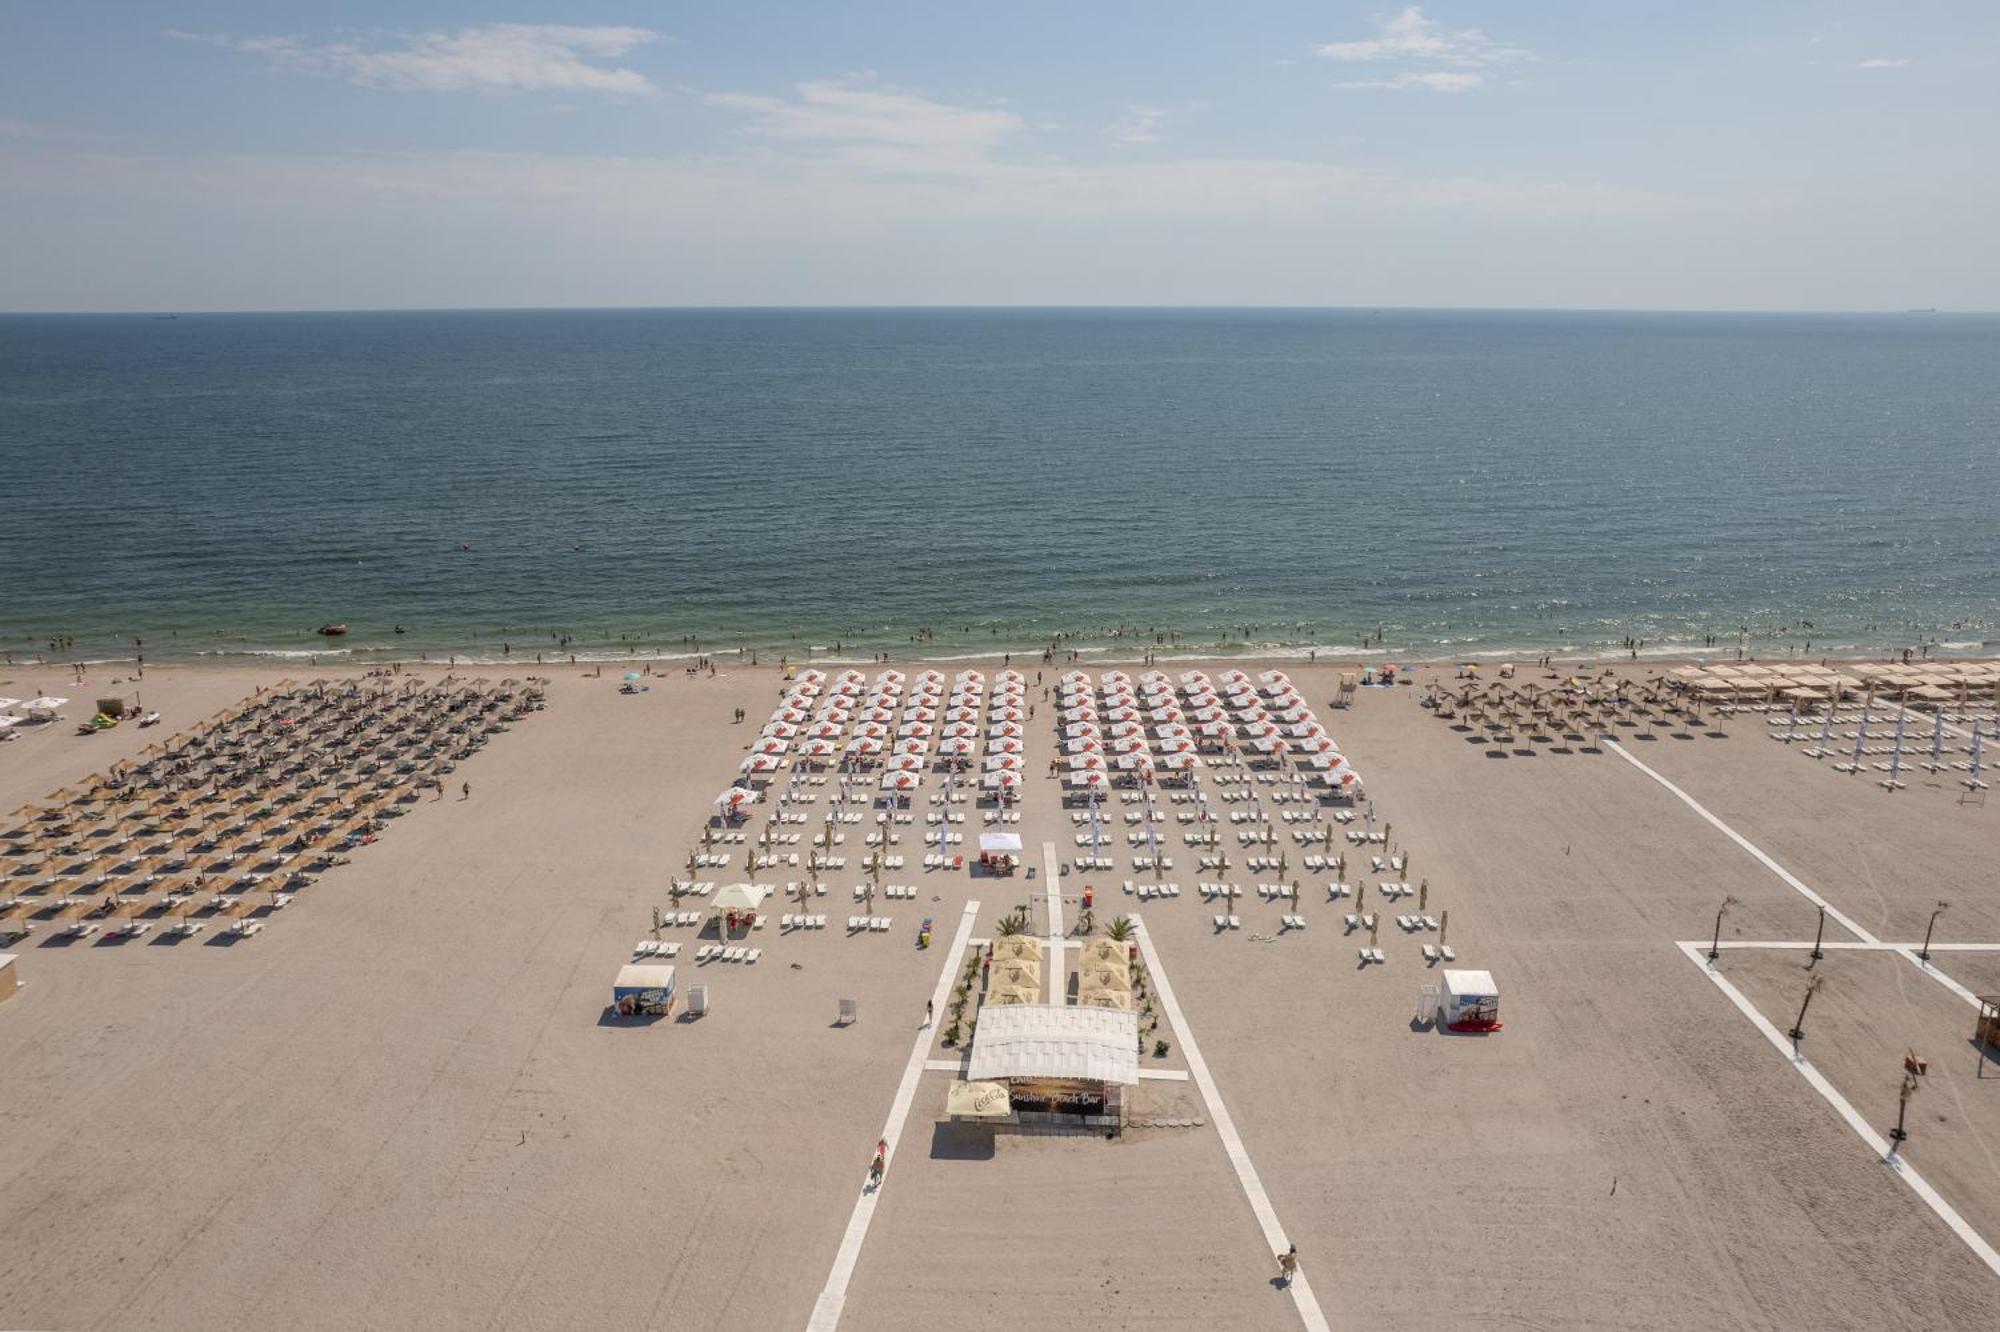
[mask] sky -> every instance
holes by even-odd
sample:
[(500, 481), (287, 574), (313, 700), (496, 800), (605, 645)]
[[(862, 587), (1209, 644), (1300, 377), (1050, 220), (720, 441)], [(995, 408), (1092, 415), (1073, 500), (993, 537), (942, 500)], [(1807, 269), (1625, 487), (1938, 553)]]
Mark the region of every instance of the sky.
[(279, 0), (15, 0), (0, 17), (0, 311), (205, 310), (714, 305), (1216, 305), (1805, 310), (2000, 309), (2000, 3), (1836, 0), (1438, 0), (1424, 4), (1085, 0), (991, 4), (769, 0), (409, 0), (308, 5)]

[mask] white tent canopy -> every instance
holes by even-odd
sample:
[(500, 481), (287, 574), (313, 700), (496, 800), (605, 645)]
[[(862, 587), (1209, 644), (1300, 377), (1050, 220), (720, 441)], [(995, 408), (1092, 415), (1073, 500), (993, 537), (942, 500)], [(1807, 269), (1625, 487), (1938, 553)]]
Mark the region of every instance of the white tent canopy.
[(981, 854), (1020, 854), (1024, 847), (1020, 834), (1008, 832), (981, 832), (979, 843)]
[(710, 902), (710, 910), (721, 911), (733, 910), (742, 911), (755, 911), (761, 907), (770, 890), (763, 885), (752, 883), (734, 883), (717, 890)]
[(981, 1008), (966, 1075), (969, 1080), (1048, 1078), (1084, 1079), (1122, 1085), (1138, 1083), (1138, 1037), (1136, 1012), (1086, 1006), (1048, 1005), (1009, 1005)]

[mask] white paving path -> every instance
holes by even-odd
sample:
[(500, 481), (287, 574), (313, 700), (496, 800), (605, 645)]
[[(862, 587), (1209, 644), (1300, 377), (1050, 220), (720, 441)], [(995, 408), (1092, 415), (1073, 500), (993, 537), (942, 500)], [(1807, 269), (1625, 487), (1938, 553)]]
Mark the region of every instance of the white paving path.
[[(1134, 915), (1137, 940), (1155, 990), (1181, 1045), (1190, 1073), (1199, 1090), (1273, 1257), (1292, 1242), (1279, 1220), (1218, 1091), (1155, 950), (1143, 920)], [(1301, 1264), (1287, 1289), (1308, 1332), (1328, 1332), (1328, 1325)]]
[[(1917, 947), (1885, 944), (1869, 931), (1831, 905), (1827, 900), (1664, 776), (1645, 764), (1610, 737), (1602, 737), (1602, 745), (1651, 778), (1812, 903), (1825, 908), (1827, 916), (1871, 948), (1892, 952), (1908, 961), (1929, 979), (1943, 986), (1965, 1002), (1977, 1008), (1980, 1002), (1970, 990), (1922, 958)], [(1933, 945), (1931, 951), (1941, 951), (1945, 945)], [(1825, 943), (1823, 949), (1840, 946)]]
[[(808, 1325), (809, 1332), (830, 1332), (839, 1325), (848, 1288), (881, 1191), (867, 1189), (865, 1185), (857, 1198), (828, 1279), (815, 1304)], [(930, 1025), (919, 1029), (881, 1136), (887, 1143), (887, 1156), (892, 1173), (885, 1175), (883, 1188), (893, 1176), (893, 1164), (900, 1138), (925, 1066), (933, 1035)], [(966, 903), (953, 942), (946, 953), (932, 999), (932, 1012), (943, 1011), (969, 941), (979, 905), (977, 899)]]
[(1047, 958), (1049, 1004), (1063, 1004), (1066, 998), (1066, 960), (1061, 885), (1056, 848), (1052, 842), (1043, 842), (1048, 939)]
[(1794, 1068), (1834, 1109), (1905, 1185), (1942, 1220), (1991, 1271), (2000, 1276), (2000, 1255), (1893, 1147), (1830, 1082), (1725, 976), (1708, 964), (1702, 942), (1681, 942), (1678, 946), (1691, 961), (1695, 962)]

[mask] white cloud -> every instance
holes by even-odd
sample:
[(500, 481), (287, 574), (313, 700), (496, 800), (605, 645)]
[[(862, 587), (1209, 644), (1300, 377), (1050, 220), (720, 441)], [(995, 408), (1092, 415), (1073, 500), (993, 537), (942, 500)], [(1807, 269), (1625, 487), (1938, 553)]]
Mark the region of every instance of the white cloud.
[(1459, 66), (1481, 66), (1535, 58), (1531, 50), (1495, 42), (1478, 29), (1447, 30), (1440, 22), (1424, 17), (1419, 6), (1409, 6), (1394, 14), (1377, 17), (1377, 33), (1371, 38), (1318, 45), (1314, 50), (1323, 58), (1339, 62), (1408, 61), (1436, 62)]
[(1481, 86), (1486, 82), (1486, 75), (1480, 72), (1460, 71), (1436, 71), (1417, 73), (1402, 73), (1386, 79), (1347, 81), (1336, 85), (1345, 89), (1421, 90), (1451, 93), (1465, 92)]
[(1861, 69), (1893, 69), (1907, 67), (1911, 62), (1909, 58), (1893, 58), (1878, 57), (1860, 60), (1852, 68)]
[(1104, 131), (1113, 142), (1121, 144), (1144, 144), (1160, 141), (1162, 128), (1170, 115), (1164, 108), (1138, 106), (1130, 108), (1111, 123)]
[(955, 105), (863, 79), (827, 79), (797, 84), (792, 97), (722, 92), (705, 95), (708, 104), (748, 115), (743, 133), (773, 141), (830, 146), (842, 160), (886, 170), (935, 170), (982, 156), (1024, 127), (1022, 116), (1003, 109)]
[(583, 26), (500, 23), (445, 31), (387, 34), (369, 42), (347, 40), (316, 42), (297, 36), (243, 36), (170, 31), (170, 35), (259, 56), (280, 68), (339, 77), (361, 85), (405, 91), (467, 91), (490, 92), (583, 91), (642, 96), (658, 90), (636, 70), (592, 62), (613, 59), (660, 37), (653, 30), (627, 26)]

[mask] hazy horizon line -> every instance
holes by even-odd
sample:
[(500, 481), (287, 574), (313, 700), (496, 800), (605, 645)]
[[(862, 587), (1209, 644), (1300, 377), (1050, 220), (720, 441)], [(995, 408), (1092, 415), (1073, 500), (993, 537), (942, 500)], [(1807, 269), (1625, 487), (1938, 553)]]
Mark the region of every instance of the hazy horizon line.
[(398, 306), (225, 308), (190, 307), (35, 309), (0, 309), (0, 317), (122, 317), (388, 314), (730, 312), (1201, 312), (1688, 315), (1797, 316), (1991, 316), (2000, 310), (1929, 307), (1821, 307), (1817, 308), (1561, 306), (1212, 303), (1102, 304), (986, 303), (899, 303), (865, 304), (825, 302), (765, 303)]

